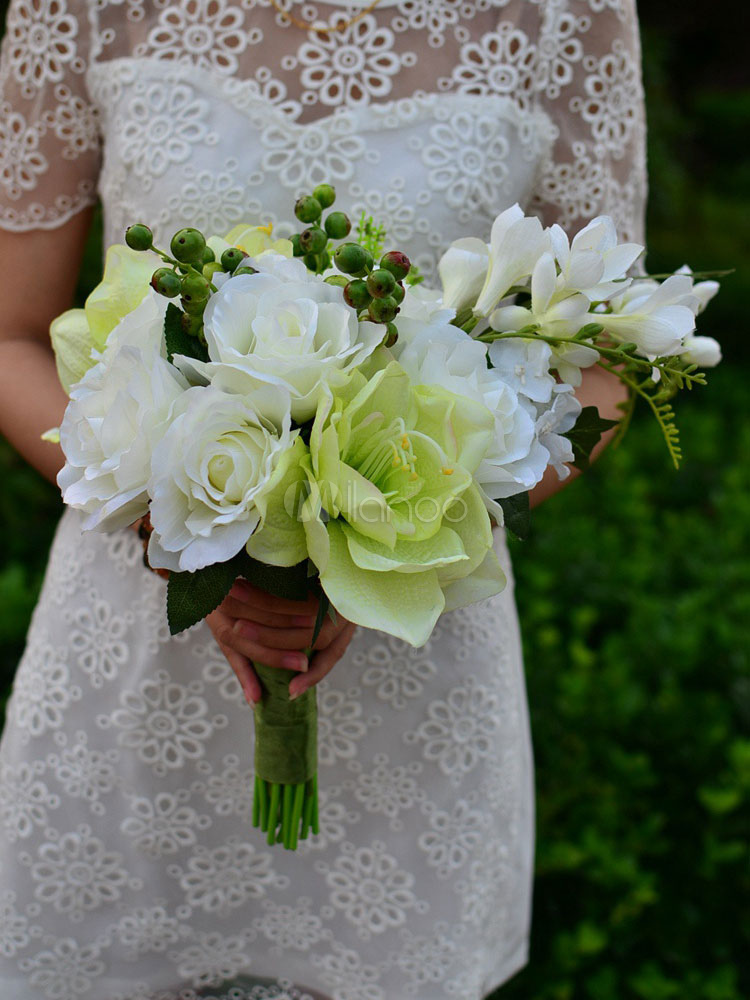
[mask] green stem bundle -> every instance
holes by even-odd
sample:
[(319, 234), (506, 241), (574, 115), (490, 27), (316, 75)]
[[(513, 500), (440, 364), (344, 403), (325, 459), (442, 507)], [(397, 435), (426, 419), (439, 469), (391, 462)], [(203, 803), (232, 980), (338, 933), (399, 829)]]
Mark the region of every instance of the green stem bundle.
[(315, 687), (309, 689), (292, 701), (289, 696), (289, 672), (255, 663), (254, 667), (262, 688), (262, 699), (255, 707), (255, 781), (252, 823), (267, 834), (267, 844), (281, 843), (286, 849), (295, 850), (299, 840), (318, 832), (317, 749), (317, 703)]

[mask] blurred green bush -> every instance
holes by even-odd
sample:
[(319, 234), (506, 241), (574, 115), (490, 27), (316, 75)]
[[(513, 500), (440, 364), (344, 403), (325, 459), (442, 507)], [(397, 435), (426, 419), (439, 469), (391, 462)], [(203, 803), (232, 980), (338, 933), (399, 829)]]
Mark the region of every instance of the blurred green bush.
[[(736, 267), (702, 321), (703, 332), (716, 334), (726, 348), (725, 364), (677, 408), (687, 460), (674, 474), (655, 426), (643, 412), (620, 449), (606, 456), (594, 470), (535, 513), (533, 538), (513, 545), (537, 768), (537, 869), (530, 965), (496, 996), (508, 1000), (746, 1000), (750, 995), (750, 669), (750, 434), (744, 366), (749, 358), (744, 304), (750, 299), (750, 162), (743, 154), (750, 127), (750, 90), (737, 72), (742, 33), (720, 25), (742, 24), (739, 4), (718, 3), (707, 22), (700, 8), (682, 8), (678, 19), (667, 0), (641, 3), (650, 130), (649, 269), (660, 272), (688, 262), (695, 268)], [(60, 504), (57, 494), (0, 442), (0, 689), (6, 698), (39, 587)], [(97, 281), (100, 232), (93, 232), (78, 298)]]

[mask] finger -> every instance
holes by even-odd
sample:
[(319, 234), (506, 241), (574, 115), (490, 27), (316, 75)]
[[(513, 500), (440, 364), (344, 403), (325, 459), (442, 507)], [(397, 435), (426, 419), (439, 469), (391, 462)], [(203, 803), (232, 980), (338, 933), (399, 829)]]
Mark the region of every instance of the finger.
[(310, 593), (305, 601), (290, 600), (270, 594), (251, 584), (242, 578), (238, 578), (230, 591), (230, 596), (268, 611), (278, 614), (285, 614), (294, 616), (310, 614), (315, 615), (318, 609), (319, 599), (315, 594)]
[(316, 651), (326, 649), (334, 640), (350, 623), (347, 619), (342, 616), (337, 614), (335, 623), (330, 618), (326, 618), (314, 647)]
[(293, 678), (289, 688), (291, 700), (297, 697), (306, 690), (318, 683), (329, 673), (344, 654), (356, 631), (356, 625), (348, 623), (325, 650), (317, 653), (313, 656), (309, 670), (302, 676)]
[(315, 621), (315, 614), (288, 615), (275, 613), (230, 596), (225, 599), (220, 606), (222, 611), (231, 618), (250, 620), (274, 628), (308, 628), (312, 631)]
[(245, 657), (228, 647), (219, 646), (236, 676), (241, 686), (248, 703), (255, 704), (261, 700), (261, 689), (259, 681), (251, 664)]
[(271, 628), (260, 625), (253, 621), (237, 620), (233, 626), (234, 632), (241, 637), (259, 644), (267, 648), (299, 651), (308, 647), (312, 638), (312, 628), (303, 629), (299, 628)]
[(291, 670), (308, 670), (308, 659), (302, 652), (282, 649), (274, 649), (244, 638), (233, 630), (234, 622), (225, 616), (214, 611), (211, 625), (212, 631), (218, 643), (231, 649), (250, 660), (261, 663), (268, 666)]

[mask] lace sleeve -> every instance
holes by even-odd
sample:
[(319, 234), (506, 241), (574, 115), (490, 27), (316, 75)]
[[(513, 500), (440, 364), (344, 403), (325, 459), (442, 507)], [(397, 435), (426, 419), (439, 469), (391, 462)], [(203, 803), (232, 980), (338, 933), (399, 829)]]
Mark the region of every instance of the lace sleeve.
[(16, 231), (59, 226), (84, 207), (95, 202), (100, 159), (100, 146), (96, 112), (89, 98), (85, 81), (89, 43), (89, 26), (85, 0), (11, 0), (0, 58), (0, 228)]
[(547, 4), (541, 29), (538, 92), (542, 106), (552, 119), (557, 137), (541, 172), (530, 208), (548, 224), (555, 222), (572, 231), (600, 213), (613, 216), (620, 239), (644, 242), (646, 183), (645, 148), (645, 114), (641, 74), (640, 41), (635, 0), (572, 0)]

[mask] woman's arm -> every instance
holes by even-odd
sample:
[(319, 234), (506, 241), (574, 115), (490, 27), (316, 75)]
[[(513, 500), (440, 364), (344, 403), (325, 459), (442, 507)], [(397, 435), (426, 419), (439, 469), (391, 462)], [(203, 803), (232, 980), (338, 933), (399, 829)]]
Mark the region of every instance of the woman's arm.
[[(617, 377), (595, 366), (582, 371), (582, 383), (576, 391), (575, 395), (583, 407), (596, 406), (600, 416), (605, 419), (618, 420), (622, 417), (622, 412), (617, 405), (627, 400), (628, 390)], [(542, 480), (530, 493), (530, 507), (534, 507), (554, 494), (571, 482), (580, 474), (579, 470), (571, 466), (571, 475), (562, 481), (552, 467), (548, 467)], [(591, 460), (596, 459), (612, 438), (616, 429), (614, 428), (604, 434), (592, 453)]]
[(60, 447), (41, 440), (41, 435), (61, 422), (67, 399), (58, 378), (49, 336), (49, 327), (52, 320), (71, 305), (93, 209), (86, 209), (55, 230), (36, 230), (19, 234), (0, 230), (0, 259), (3, 263), (4, 298), (0, 328), (0, 431), (19, 452), (45, 477), (53, 482), (64, 461)]

